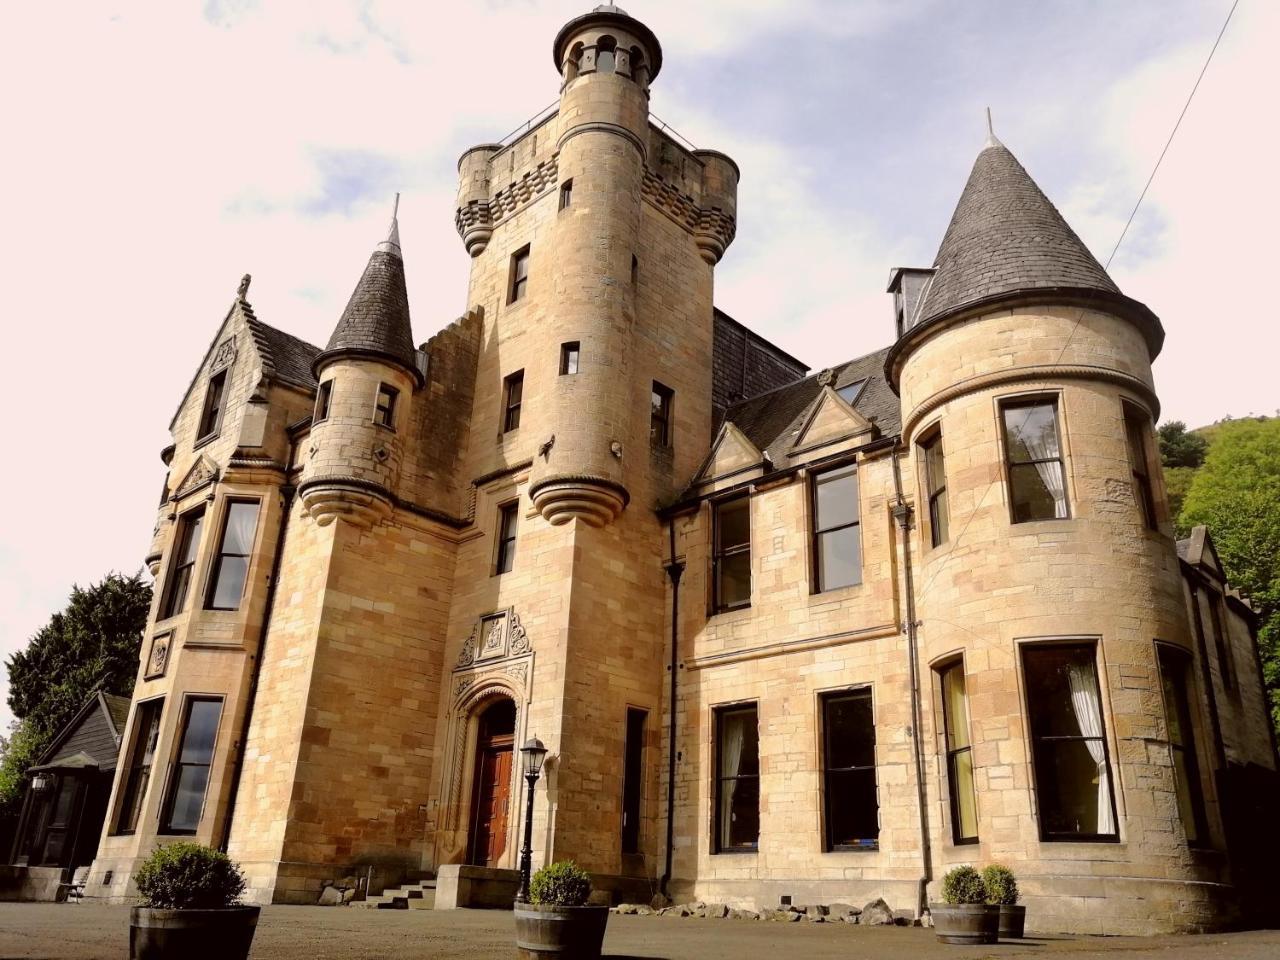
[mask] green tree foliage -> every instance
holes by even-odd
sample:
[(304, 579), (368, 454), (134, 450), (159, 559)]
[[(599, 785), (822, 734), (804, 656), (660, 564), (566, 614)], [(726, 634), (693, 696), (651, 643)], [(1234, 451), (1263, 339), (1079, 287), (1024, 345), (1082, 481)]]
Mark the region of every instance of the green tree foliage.
[(6, 664), (10, 683), (8, 704), (19, 721), (0, 751), (0, 813), (11, 811), (20, 798), (23, 774), (95, 690), (128, 696), (132, 691), (137, 670), (140, 644), (153, 592), (140, 573), (127, 577), (114, 572), (89, 588), (73, 587), (67, 608), (57, 613), (31, 639), (25, 649), (10, 656)]
[(1202, 436), (1195, 432), (1189, 432), (1183, 421), (1169, 421), (1159, 427), (1157, 432), (1162, 462), (1166, 468), (1178, 467), (1193, 468), (1199, 467), (1203, 463), (1210, 443)]
[(1280, 418), (1232, 421), (1220, 425), (1202, 467), (1197, 472), (1186, 495), (1179, 521), (1179, 527), (1207, 526), (1231, 584), (1250, 598), (1260, 617), (1259, 641), (1274, 723), (1280, 731)]

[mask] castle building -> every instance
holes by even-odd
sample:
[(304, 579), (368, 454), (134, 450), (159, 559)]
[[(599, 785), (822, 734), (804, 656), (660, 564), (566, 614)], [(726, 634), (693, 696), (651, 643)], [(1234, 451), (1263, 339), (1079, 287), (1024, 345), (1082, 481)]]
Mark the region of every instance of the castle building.
[(1122, 933), (1209, 928), (1239, 919), (1261, 870), (1262, 824), (1248, 825), (1277, 771), (1250, 608), (1226, 583), (1206, 531), (1175, 544), (1152, 428), (1160, 410), (1150, 368), (1165, 335), (1153, 311), (1120, 291), (1008, 149), (992, 137), (978, 155), (933, 267), (892, 271), (892, 345), (815, 373), (713, 306), (713, 270), (734, 240), (738, 167), (721, 152), (693, 149), (651, 120), (648, 100), (664, 64), (657, 37), (618, 7), (603, 6), (566, 24), (553, 41), (560, 104), (508, 141), (474, 146), (460, 157), (456, 226), (471, 260), (465, 314), (415, 349), (398, 226), (377, 246), (323, 350), (257, 319), (244, 280), (176, 412), (149, 565), (158, 583), (106, 823), (85, 892), (128, 898), (134, 866), (160, 842), (184, 836), (223, 847), (246, 869), (254, 901), (313, 904), (336, 878), (437, 876), (439, 908), (511, 897), (524, 823), (520, 745), (535, 735), (551, 750), (533, 804), (534, 864), (573, 857), (611, 896), (757, 903), (887, 900), (894, 908), (921, 911), (952, 864), (1003, 861), (1018, 870), (1033, 930)]

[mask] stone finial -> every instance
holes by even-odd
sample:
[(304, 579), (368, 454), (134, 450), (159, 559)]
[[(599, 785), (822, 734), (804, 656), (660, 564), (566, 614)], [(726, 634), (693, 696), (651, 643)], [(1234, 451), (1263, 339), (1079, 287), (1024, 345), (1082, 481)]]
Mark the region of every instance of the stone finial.
[(987, 139), (984, 145), (984, 149), (994, 147), (1000, 147), (1004, 145), (994, 136), (992, 116), (990, 107), (986, 107), (986, 115), (988, 134)]
[(247, 295), (251, 281), (251, 274), (245, 273), (239, 283), (236, 296), (238, 300), (243, 301), (247, 300)]

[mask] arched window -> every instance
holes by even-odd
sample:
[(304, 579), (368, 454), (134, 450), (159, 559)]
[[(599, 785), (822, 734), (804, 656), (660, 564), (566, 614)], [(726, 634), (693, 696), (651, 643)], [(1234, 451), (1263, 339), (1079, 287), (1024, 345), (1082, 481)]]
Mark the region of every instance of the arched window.
[(566, 58), (563, 68), (563, 80), (565, 87), (573, 82), (578, 76), (581, 66), (581, 60), (583, 52), (583, 44), (580, 42), (573, 45)]
[(604, 73), (614, 73), (616, 58), (615, 52), (617, 44), (615, 38), (608, 36), (601, 36), (597, 42), (597, 72)]
[(630, 69), (633, 80), (643, 89), (647, 89), (648, 84), (649, 70), (642, 50), (634, 45), (630, 50)]

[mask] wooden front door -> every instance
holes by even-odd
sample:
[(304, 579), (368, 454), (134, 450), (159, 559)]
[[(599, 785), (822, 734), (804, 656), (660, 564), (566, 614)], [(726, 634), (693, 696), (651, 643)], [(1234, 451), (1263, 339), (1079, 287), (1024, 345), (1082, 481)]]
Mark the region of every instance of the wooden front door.
[(488, 708), (480, 718), (477, 743), (468, 862), (478, 866), (496, 867), (505, 851), (511, 802), (515, 709), (511, 700), (500, 700)]

